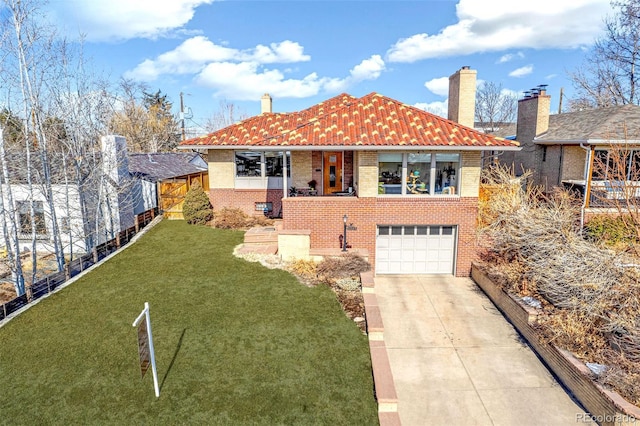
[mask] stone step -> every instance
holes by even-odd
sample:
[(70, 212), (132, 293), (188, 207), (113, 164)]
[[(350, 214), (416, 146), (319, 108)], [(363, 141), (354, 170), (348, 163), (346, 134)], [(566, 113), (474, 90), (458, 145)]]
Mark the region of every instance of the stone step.
[(238, 253), (243, 254), (258, 254), (273, 255), (277, 254), (278, 250), (277, 244), (273, 244), (267, 245), (268, 244), (258, 245), (249, 245), (245, 244), (241, 247), (237, 249)]
[(277, 244), (278, 238), (278, 232), (275, 227), (263, 227), (261, 228), (252, 228), (245, 232), (244, 239), (245, 244)]

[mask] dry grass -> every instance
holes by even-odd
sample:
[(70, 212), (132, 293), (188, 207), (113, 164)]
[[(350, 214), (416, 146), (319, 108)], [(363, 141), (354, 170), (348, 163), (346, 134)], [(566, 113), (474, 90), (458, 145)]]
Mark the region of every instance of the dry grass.
[(299, 281), (309, 286), (313, 286), (318, 284), (317, 267), (317, 263), (311, 260), (298, 259), (286, 263), (284, 267), (285, 269), (297, 277)]
[(370, 270), (371, 266), (365, 259), (358, 255), (353, 253), (348, 253), (338, 256), (327, 257), (317, 265), (317, 273), (323, 280), (333, 284), (337, 280), (343, 278), (358, 277), (361, 272), (365, 272)]
[(573, 352), (586, 361), (602, 363), (616, 369), (618, 378), (625, 378), (616, 385), (610, 379), (607, 383), (635, 404), (640, 404), (637, 392), (628, 393), (628, 389), (640, 388), (640, 318), (640, 269), (624, 265), (640, 263), (640, 259), (632, 259), (627, 254), (611, 251), (584, 239), (580, 234), (578, 224), (579, 206), (569, 193), (561, 191), (543, 197), (538, 189), (521, 185), (510, 173), (508, 169), (498, 168), (488, 171), (485, 181), (492, 189), (481, 209), (481, 244), (484, 248), (483, 259), (507, 289), (521, 296), (533, 296), (546, 302), (546, 315), (541, 318), (542, 332), (550, 341)]
[(221, 229), (236, 229), (241, 230), (257, 226), (266, 226), (273, 225), (273, 220), (263, 216), (249, 216), (242, 210), (238, 208), (230, 208), (226, 207), (219, 210), (215, 211), (214, 218), (212, 222), (213, 227)]

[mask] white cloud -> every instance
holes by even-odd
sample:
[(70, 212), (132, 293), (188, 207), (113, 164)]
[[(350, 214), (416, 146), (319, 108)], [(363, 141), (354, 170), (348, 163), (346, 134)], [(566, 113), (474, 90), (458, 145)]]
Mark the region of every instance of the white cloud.
[(441, 77), (439, 78), (435, 78), (429, 81), (425, 82), (425, 87), (433, 93), (442, 96), (448, 96), (449, 90), (449, 77)]
[(385, 64), (383, 60), (380, 55), (372, 55), (371, 58), (363, 60), (360, 64), (355, 66), (350, 72), (351, 78), (355, 81), (373, 80), (377, 79), (385, 68)]
[(281, 98), (287, 97), (296, 98), (302, 98), (312, 96), (318, 93), (322, 86), (323, 82), (314, 72), (301, 79), (285, 79), (283, 73), (278, 70), (261, 69), (258, 63), (252, 62), (233, 63), (229, 62), (215, 62), (207, 65), (196, 78), (196, 82), (203, 86), (216, 89), (216, 95), (234, 100), (254, 100), (259, 99), (260, 95), (267, 92), (274, 96)]
[(249, 56), (244, 59), (248, 60), (254, 60), (260, 63), (291, 63), (307, 61), (311, 60), (310, 56), (303, 54), (304, 48), (296, 42), (286, 40), (280, 43), (271, 43), (269, 47), (261, 45), (256, 46), (255, 50)]
[(385, 69), (385, 64), (380, 55), (372, 55), (369, 59), (365, 59), (359, 64), (350, 70), (350, 74), (345, 78), (332, 78), (323, 80), (323, 86), (326, 91), (336, 93), (344, 91), (349, 87), (359, 82), (367, 80), (376, 80)]
[[(197, 73), (195, 80), (197, 84), (215, 90), (215, 95), (233, 100), (254, 100), (259, 98), (263, 93), (267, 92), (278, 98), (303, 98), (316, 95), (322, 91), (333, 93), (344, 91), (350, 86), (362, 81), (377, 79), (385, 68), (384, 60), (378, 55), (374, 55), (352, 68), (348, 76), (344, 78), (336, 78), (320, 77), (315, 73), (311, 73), (300, 79), (285, 77), (285, 72), (275, 69), (268, 69), (255, 60), (245, 61), (229, 61), (219, 62), (215, 61), (207, 64)], [(244, 59), (243, 55), (238, 55), (239, 58)]]
[(437, 101), (429, 103), (417, 103), (413, 106), (420, 109), (442, 117), (447, 119), (448, 113), (448, 99), (444, 101)]
[(520, 52), (518, 52), (514, 54), (506, 54), (500, 57), (496, 63), (500, 64), (503, 63), (509, 62), (515, 59), (519, 58), (521, 59), (525, 57), (524, 53)]
[(523, 48), (573, 48), (592, 43), (601, 30), (603, 25), (602, 18), (612, 9), (608, 0), (540, 0), (533, 2), (506, 0), (461, 0), (456, 7), (458, 22), (444, 28), (437, 34), (416, 34), (396, 42), (387, 52), (388, 62), (413, 62), (424, 59)]
[(153, 60), (148, 59), (139, 64), (135, 69), (125, 72), (125, 77), (145, 81), (151, 81), (163, 74), (194, 74), (200, 72), (208, 64), (212, 62), (238, 61), (255, 62), (259, 64), (302, 62), (310, 60), (310, 56), (303, 54), (303, 47), (297, 43), (288, 40), (278, 43), (272, 43), (268, 46), (259, 45), (252, 49), (242, 51), (213, 43), (204, 36), (197, 36), (186, 40), (173, 50), (163, 53)]
[(546, 80), (550, 80), (555, 78), (559, 76), (556, 74), (550, 74), (545, 77)]
[(523, 77), (532, 73), (533, 71), (533, 65), (528, 65), (516, 69), (509, 73), (508, 75), (511, 77)]
[(211, 4), (214, 0), (174, 0), (168, 1), (146, 0), (127, 0), (85, 1), (68, 1), (52, 2), (52, 17), (61, 25), (66, 26), (67, 31), (78, 31), (86, 35), (88, 41), (124, 40), (134, 38), (155, 38), (166, 35), (182, 27), (192, 19), (196, 8), (201, 5)]

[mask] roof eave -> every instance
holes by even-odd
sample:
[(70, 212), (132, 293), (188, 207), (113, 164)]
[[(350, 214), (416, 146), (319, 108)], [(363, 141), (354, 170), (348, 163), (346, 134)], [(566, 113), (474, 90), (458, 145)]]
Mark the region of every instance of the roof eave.
[(591, 145), (595, 146), (612, 145), (625, 145), (623, 144), (632, 145), (640, 145), (640, 140), (636, 139), (615, 140), (607, 139), (567, 139), (565, 140), (534, 140), (534, 144), (541, 145)]
[(478, 151), (519, 151), (523, 148), (514, 145), (504, 146), (497, 145), (475, 146), (454, 145), (440, 146), (392, 145), (383, 145), (379, 146), (375, 145), (357, 145), (343, 146), (345, 145), (301, 146), (282, 145), (276, 146), (248, 145), (199, 145), (197, 146), (179, 146), (179, 149), (196, 149), (219, 150), (280, 151), (380, 151)]

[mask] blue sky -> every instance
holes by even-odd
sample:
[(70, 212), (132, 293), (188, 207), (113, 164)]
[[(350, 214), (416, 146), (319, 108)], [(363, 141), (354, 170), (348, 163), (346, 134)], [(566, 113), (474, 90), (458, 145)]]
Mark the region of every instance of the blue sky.
[(300, 110), (342, 92), (360, 96), (374, 91), (406, 103), (433, 111), (446, 110), (447, 77), (461, 67), (467, 65), (478, 71), (478, 79), (502, 84), (505, 89), (519, 93), (541, 84), (547, 84), (552, 98), (552, 110), (557, 110), (560, 87), (569, 98), (574, 91), (566, 74), (582, 63), (585, 51), (601, 33), (603, 18), (612, 11), (608, 0), (445, 0), (397, 1), (141, 0), (56, 0), (49, 3), (50, 15), (58, 27), (71, 36), (82, 33), (86, 36), (85, 51), (97, 67), (116, 80), (122, 76), (144, 82), (153, 90), (161, 89), (178, 106), (180, 91), (193, 116), (187, 127), (205, 124), (223, 100), (233, 103), (248, 116), (260, 113), (260, 96), (266, 92), (272, 94), (274, 112)]

